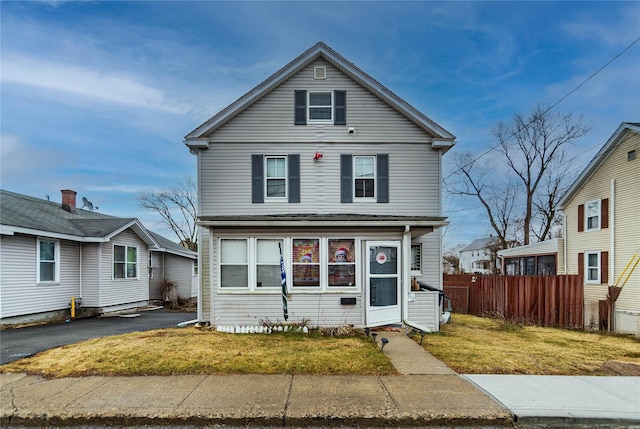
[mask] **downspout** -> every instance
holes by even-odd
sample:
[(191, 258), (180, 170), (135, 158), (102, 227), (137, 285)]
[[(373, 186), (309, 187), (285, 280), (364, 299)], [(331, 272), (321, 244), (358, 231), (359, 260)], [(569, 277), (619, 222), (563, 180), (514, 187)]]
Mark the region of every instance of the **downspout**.
[(404, 255), (403, 258), (402, 271), (403, 279), (402, 283), (403, 287), (402, 299), (403, 303), (403, 323), (406, 325), (424, 332), (431, 332), (431, 329), (414, 323), (408, 320), (408, 309), (409, 295), (411, 292), (410, 258), (411, 252), (411, 230), (410, 225), (405, 225), (403, 236), (402, 249)]

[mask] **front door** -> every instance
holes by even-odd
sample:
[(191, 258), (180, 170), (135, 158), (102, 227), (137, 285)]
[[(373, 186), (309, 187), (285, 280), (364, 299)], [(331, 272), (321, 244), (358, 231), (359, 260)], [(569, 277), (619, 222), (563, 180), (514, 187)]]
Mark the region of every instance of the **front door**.
[(401, 246), (400, 242), (392, 241), (388, 242), (367, 242), (366, 282), (367, 286), (366, 309), (366, 326), (372, 327), (401, 322), (401, 258), (400, 252)]

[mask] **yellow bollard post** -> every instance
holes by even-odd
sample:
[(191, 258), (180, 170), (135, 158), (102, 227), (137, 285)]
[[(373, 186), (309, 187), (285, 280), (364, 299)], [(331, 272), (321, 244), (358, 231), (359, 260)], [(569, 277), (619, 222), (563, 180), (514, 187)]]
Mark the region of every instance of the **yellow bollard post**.
[(75, 298), (73, 295), (71, 298), (71, 318), (74, 319), (75, 317)]

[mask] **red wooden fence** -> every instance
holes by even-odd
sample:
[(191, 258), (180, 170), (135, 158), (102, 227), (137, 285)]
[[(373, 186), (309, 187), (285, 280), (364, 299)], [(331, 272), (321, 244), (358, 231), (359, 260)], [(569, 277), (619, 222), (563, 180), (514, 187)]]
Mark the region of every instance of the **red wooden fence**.
[(459, 275), (444, 275), (444, 292), (451, 300), (453, 311), (481, 316), (492, 314), (500, 315), (510, 320), (520, 320), (545, 326), (572, 328), (583, 328), (583, 288), (578, 275), (536, 276)]

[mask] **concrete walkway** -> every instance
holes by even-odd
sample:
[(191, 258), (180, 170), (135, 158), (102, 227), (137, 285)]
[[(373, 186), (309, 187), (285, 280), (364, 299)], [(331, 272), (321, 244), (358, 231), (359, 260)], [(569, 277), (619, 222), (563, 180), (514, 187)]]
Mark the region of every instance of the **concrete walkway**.
[[(514, 427), (521, 416), (542, 424), (558, 422), (558, 414), (548, 407), (548, 400), (566, 413), (560, 427), (570, 424), (593, 425), (600, 423), (640, 424), (640, 409), (635, 401), (630, 399), (622, 414), (593, 413), (593, 406), (588, 411), (567, 400), (559, 403), (558, 398), (578, 397), (586, 391), (583, 384), (565, 383), (570, 378), (557, 377), (546, 385), (527, 377), (503, 378), (499, 376), (460, 376), (425, 351), (402, 332), (378, 332), (378, 345), (383, 337), (389, 341), (383, 349), (402, 375), (395, 376), (228, 375), (211, 376), (207, 375), (160, 377), (88, 377), (47, 380), (40, 377), (21, 374), (0, 374), (0, 426), (41, 425), (99, 425), (104, 426), (169, 425), (341, 426), (431, 426)], [(595, 402), (605, 393), (609, 395), (634, 393), (639, 378), (614, 377), (607, 387), (594, 384), (588, 393)]]

